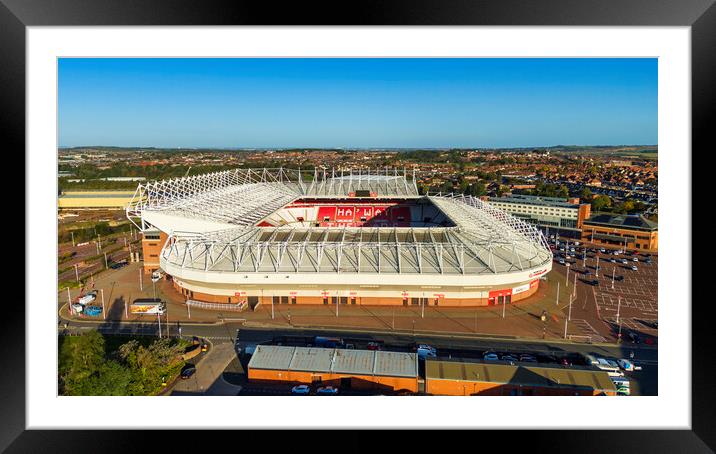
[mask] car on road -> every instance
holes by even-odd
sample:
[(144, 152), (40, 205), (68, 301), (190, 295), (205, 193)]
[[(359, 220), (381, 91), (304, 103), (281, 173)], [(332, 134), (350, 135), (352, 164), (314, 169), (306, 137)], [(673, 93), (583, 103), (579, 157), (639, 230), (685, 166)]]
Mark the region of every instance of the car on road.
[(181, 379), (188, 379), (196, 373), (196, 366), (192, 365), (189, 366), (182, 370), (181, 375)]
[(338, 393), (338, 389), (332, 386), (325, 386), (317, 389), (316, 394), (319, 395), (337, 395)]
[(636, 265), (633, 265), (631, 268), (632, 271), (638, 271), (638, 269)]
[(488, 361), (495, 361), (499, 360), (499, 356), (494, 352), (485, 352), (483, 356), (483, 360)]
[(304, 384), (295, 386), (291, 389), (291, 393), (297, 395), (309, 395), (311, 390), (310, 386)]
[(527, 354), (523, 354), (519, 356), (519, 361), (524, 362), (537, 362), (537, 360), (534, 356)]
[(638, 344), (641, 342), (641, 338), (640, 337), (637, 333), (633, 332), (629, 332), (628, 335), (629, 338), (633, 343)]

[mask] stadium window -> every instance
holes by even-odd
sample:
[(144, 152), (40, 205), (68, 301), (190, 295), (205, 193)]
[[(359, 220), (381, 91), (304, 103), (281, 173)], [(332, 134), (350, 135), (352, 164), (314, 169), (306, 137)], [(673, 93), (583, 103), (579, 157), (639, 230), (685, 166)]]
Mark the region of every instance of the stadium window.
[(328, 222), (330, 221), (330, 217), (328, 216), (324, 216), (323, 220), (324, 222)]

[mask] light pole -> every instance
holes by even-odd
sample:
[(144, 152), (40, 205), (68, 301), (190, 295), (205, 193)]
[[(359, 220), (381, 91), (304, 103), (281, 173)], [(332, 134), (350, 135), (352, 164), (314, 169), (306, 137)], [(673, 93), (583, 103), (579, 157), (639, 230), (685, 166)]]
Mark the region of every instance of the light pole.
[(70, 231), (71, 234), (72, 246), (75, 247), (75, 244), (73, 231)]
[(154, 299), (156, 300), (157, 296), (156, 295), (156, 289), (154, 280), (152, 278), (152, 283)]
[(583, 267), (587, 268), (586, 267), (586, 246), (583, 252)]
[(577, 277), (577, 273), (575, 272), (573, 273), (574, 279), (573, 291), (573, 295), (576, 299), (577, 289), (576, 283)]
[(161, 326), (160, 317), (160, 313), (158, 310), (157, 314), (158, 322), (158, 331), (159, 337), (161, 340), (162, 336)]
[(597, 255), (596, 268), (596, 276), (598, 279), (599, 275), (599, 255)]
[(138, 269), (139, 273), (139, 277), (140, 291), (143, 291), (142, 271), (142, 269), (140, 268)]
[(557, 285), (557, 289), (556, 304), (558, 307), (559, 301), (560, 283), (558, 280)]
[(187, 307), (188, 314), (188, 318), (191, 319), (190, 308), (189, 300), (187, 299), (186, 303)]
[(504, 319), (505, 317), (506, 307), (505, 298), (506, 297), (502, 296), (503, 308), (502, 318)]
[(616, 319), (618, 326), (618, 342), (621, 342), (621, 328), (620, 309), (620, 302), (621, 298), (622, 297), (618, 296), (618, 305), (617, 310)]
[(566, 276), (566, 285), (568, 288), (569, 284), (569, 275), (570, 263), (566, 263), (566, 267), (567, 271)]
[(105, 302), (104, 293), (103, 289), (100, 289), (101, 295), (102, 307), (103, 317), (106, 321), (106, 317)]
[(613, 273), (612, 280), (611, 289), (614, 289), (615, 274), (616, 266), (613, 269)]
[(564, 339), (567, 339), (568, 325), (568, 321), (572, 320), (571, 319), (571, 312), (572, 302), (572, 298), (570, 297), (569, 309), (568, 316), (565, 320), (565, 326), (564, 335)]
[(107, 255), (105, 251), (104, 255), (105, 263), (105, 269), (108, 269), (108, 264)]
[(77, 283), (79, 283), (78, 265), (79, 264), (75, 264), (74, 267), (75, 267), (76, 279)]
[(423, 292), (421, 300), (421, 318), (424, 318), (425, 299), (424, 293), (425, 292)]

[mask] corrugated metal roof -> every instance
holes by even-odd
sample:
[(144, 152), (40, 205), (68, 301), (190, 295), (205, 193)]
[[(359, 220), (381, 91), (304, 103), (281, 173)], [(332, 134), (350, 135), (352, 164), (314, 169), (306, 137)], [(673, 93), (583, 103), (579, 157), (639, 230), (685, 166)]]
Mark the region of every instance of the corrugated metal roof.
[(574, 369), (528, 366), (478, 363), (474, 362), (426, 360), (426, 378), (462, 381), (477, 381), (501, 384), (511, 384), (525, 386), (556, 387), (565, 386), (579, 387), (602, 390), (615, 390), (615, 386), (608, 376), (606, 372), (583, 369)]
[(299, 371), (330, 372), (332, 367), (334, 350), (332, 349), (316, 348), (308, 348), (296, 347), (296, 350), (288, 368), (290, 370)]
[(365, 350), (347, 350), (337, 349), (335, 353), (332, 371), (338, 373), (345, 373), (365, 375), (372, 375), (375, 361), (375, 351)]
[(265, 345), (258, 345), (249, 363), (249, 368), (279, 370), (284, 370), (288, 369), (294, 354), (296, 347)]
[(310, 372), (325, 372), (345, 374), (390, 376), (397, 377), (417, 377), (418, 373), (417, 360), (417, 355), (413, 353), (361, 350), (354, 350), (258, 345), (248, 365), (250, 369), (287, 370)]
[(417, 376), (418, 372), (417, 354), (410, 353), (383, 351), (376, 351), (376, 358), (374, 370), (375, 375), (389, 376), (410, 377)]

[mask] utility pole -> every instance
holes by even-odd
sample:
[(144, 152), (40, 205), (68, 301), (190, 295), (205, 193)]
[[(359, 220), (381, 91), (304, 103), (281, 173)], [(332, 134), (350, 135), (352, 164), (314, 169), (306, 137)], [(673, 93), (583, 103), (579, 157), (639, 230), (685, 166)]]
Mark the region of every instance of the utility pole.
[(101, 295), (102, 307), (103, 317), (106, 321), (106, 317), (105, 302), (104, 293), (103, 289), (100, 289)]

